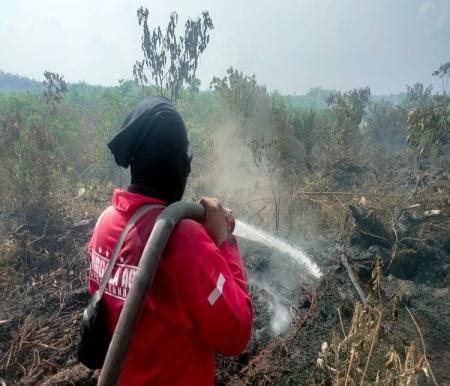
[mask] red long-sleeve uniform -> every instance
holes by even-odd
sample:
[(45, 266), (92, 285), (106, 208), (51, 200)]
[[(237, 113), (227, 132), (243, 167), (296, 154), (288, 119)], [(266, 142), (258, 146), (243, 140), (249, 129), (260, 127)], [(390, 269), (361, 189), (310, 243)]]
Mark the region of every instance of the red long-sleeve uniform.
[[(234, 238), (225, 241), (218, 249), (201, 224), (191, 220), (183, 220), (174, 229), (146, 300), (128, 354), (120, 380), (120, 385), (213, 385), (215, 377), (215, 352), (234, 356), (245, 350), (251, 335), (253, 310), (247, 290), (246, 279), (241, 258)], [(113, 196), (113, 204), (99, 218), (89, 245), (90, 274), (89, 291), (93, 294), (97, 289), (120, 234), (134, 212), (143, 204), (165, 204), (159, 200), (117, 189)], [(157, 216), (164, 208), (155, 208), (146, 213), (129, 232), (121, 250), (104, 295), (107, 311), (108, 329), (112, 335), (141, 255)]]

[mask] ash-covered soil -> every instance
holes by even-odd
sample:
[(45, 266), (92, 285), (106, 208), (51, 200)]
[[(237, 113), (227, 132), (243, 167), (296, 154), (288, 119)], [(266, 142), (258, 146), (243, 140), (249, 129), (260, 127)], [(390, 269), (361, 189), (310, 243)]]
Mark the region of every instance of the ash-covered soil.
[[(349, 233), (349, 237), (321, 250), (306, 251), (322, 263), (323, 278), (315, 281), (294, 261), (275, 250), (250, 242), (239, 240), (246, 265), (255, 313), (252, 341), (246, 353), (238, 357), (228, 358), (218, 356), (217, 385), (281, 385), (326, 384), (327, 380), (316, 365), (322, 343), (331, 341), (333, 334), (341, 328), (338, 309), (345, 329), (349, 329), (355, 302), (360, 300), (339, 258), (343, 253), (347, 256), (364, 290), (368, 292), (368, 273), (373, 267), (373, 245), (362, 244), (355, 233)], [(74, 358), (82, 309), (87, 303), (84, 246), (90, 235), (91, 224), (68, 228), (49, 239), (44, 238), (28, 244), (40, 236), (14, 229), (17, 225), (5, 228), (2, 243), (2, 255), (0, 295), (0, 380), (6, 384), (59, 384), (88, 385), (95, 384), (95, 374), (76, 362)], [(386, 272), (382, 279), (383, 297), (388, 299), (401, 288), (402, 294), (395, 317), (380, 331), (380, 346), (387, 350), (391, 344), (401, 348), (418, 338), (418, 333), (405, 307), (408, 306), (420, 326), (427, 349), (427, 355), (439, 384), (450, 384), (450, 373), (445, 363), (450, 363), (450, 305), (448, 275), (448, 235), (443, 234), (432, 246), (437, 249), (434, 258), (422, 262), (421, 269), (428, 272), (411, 271), (409, 267), (403, 273), (400, 263), (405, 260), (396, 261), (395, 269)], [(384, 354), (376, 354), (371, 364), (369, 374), (384, 366)], [(430, 381), (422, 376), (421, 385)], [(427, 244), (424, 251), (431, 254)]]

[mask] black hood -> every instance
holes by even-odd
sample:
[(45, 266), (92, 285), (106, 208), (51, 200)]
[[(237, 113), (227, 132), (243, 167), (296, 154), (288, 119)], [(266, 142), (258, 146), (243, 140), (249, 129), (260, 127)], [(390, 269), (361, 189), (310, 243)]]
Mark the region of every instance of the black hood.
[(129, 190), (162, 199), (168, 203), (180, 200), (183, 195), (190, 169), (191, 154), (185, 124), (172, 103), (166, 97), (148, 97), (135, 107), (126, 118), (120, 128), (120, 132), (108, 144), (117, 164), (125, 168), (130, 166), (131, 172), (131, 186)]

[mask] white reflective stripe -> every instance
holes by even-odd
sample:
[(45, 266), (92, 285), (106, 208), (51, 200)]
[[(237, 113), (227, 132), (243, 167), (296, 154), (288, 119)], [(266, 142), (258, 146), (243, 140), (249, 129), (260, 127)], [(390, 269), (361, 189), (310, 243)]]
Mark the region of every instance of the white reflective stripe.
[(211, 293), (208, 297), (208, 301), (210, 305), (214, 305), (218, 299), (222, 294), (225, 281), (225, 277), (220, 272), (217, 282), (216, 287)]

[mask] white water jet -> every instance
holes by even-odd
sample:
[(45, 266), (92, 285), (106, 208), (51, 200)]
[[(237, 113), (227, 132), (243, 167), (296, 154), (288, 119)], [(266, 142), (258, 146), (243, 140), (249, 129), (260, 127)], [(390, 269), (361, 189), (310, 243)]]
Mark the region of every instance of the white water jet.
[(270, 247), (275, 248), (287, 254), (303, 266), (304, 266), (311, 275), (317, 278), (321, 277), (322, 273), (317, 265), (301, 251), (293, 247), (287, 243), (252, 225), (246, 223), (239, 220), (235, 220), (235, 228), (234, 233), (240, 237), (261, 243)]

